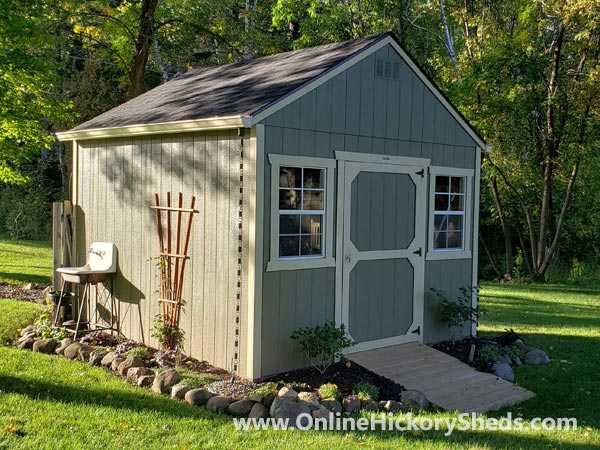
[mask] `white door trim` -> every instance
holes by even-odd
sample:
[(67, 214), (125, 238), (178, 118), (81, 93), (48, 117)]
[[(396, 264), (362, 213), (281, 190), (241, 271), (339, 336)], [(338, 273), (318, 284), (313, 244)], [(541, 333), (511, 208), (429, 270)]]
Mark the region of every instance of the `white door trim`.
[[(336, 258), (336, 290), (335, 317), (337, 325), (344, 324), (347, 328), (349, 321), (349, 301), (344, 301), (345, 293), (348, 289), (349, 273), (359, 260), (390, 259), (407, 258), (414, 268), (414, 299), (413, 322), (409, 328), (411, 331), (420, 325), (421, 331), (420, 335), (408, 333), (404, 335), (360, 343), (343, 353), (350, 353), (414, 341), (423, 342), (423, 318), (426, 208), (426, 170), (429, 160), (417, 158), (408, 158), (409, 165), (386, 162), (384, 166), (380, 161), (374, 162), (373, 157), (378, 155), (352, 154), (346, 152), (336, 152), (336, 158), (341, 157), (338, 166)], [(415, 237), (405, 250), (373, 251), (359, 252), (349, 238), (350, 232), (350, 196), (345, 195), (351, 188), (351, 183), (358, 174), (363, 171), (408, 174), (416, 186), (415, 195)], [(421, 256), (413, 253), (421, 248)], [(405, 159), (401, 157), (395, 157), (397, 162)], [(423, 165), (416, 165), (416, 159)]]

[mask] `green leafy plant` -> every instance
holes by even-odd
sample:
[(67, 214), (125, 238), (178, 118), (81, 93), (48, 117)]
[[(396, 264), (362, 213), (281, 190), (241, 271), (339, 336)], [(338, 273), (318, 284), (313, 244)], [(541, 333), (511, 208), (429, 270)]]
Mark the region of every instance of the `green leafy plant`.
[(353, 390), (353, 394), (358, 396), (361, 401), (368, 400), (378, 400), (379, 394), (379, 388), (371, 383), (365, 382), (359, 382), (354, 386)]
[(260, 396), (264, 397), (270, 394), (276, 394), (278, 391), (278, 384), (275, 382), (268, 382), (261, 385), (255, 389), (250, 392), (247, 396), (248, 398), (254, 396)]
[(176, 384), (185, 385), (192, 389), (196, 389), (218, 380), (220, 378), (212, 374), (197, 372), (186, 367), (181, 367), (181, 366), (177, 368), (177, 370), (181, 377), (181, 380)]
[(141, 347), (135, 347), (125, 352), (125, 355), (128, 356), (135, 355), (145, 359), (149, 358), (151, 356), (148, 348), (144, 346), (139, 346)]
[(341, 398), (341, 393), (337, 385), (332, 383), (327, 383), (320, 386), (317, 391), (320, 398), (323, 399), (337, 399)]
[(472, 304), (473, 295), (478, 295), (479, 287), (468, 286), (459, 288), (459, 292), (455, 300), (450, 300), (444, 291), (432, 287), (431, 290), (438, 298), (440, 302), (439, 307), (440, 320), (450, 328), (461, 328), (467, 323), (472, 323), (477, 324), (481, 311), (479, 306), (473, 307)]
[(484, 345), (478, 349), (474, 362), (475, 367), (480, 370), (485, 371), (489, 371), (492, 365), (499, 359), (500, 355), (500, 351), (496, 346), (492, 345)]
[(520, 349), (514, 345), (510, 345), (501, 348), (500, 351), (501, 354), (504, 354), (513, 361), (515, 361), (518, 357), (519, 359), (523, 357), (522, 353)]
[(328, 321), (323, 326), (307, 327), (301, 328), (293, 332), (290, 338), (299, 344), (303, 352), (312, 366), (318, 370), (322, 375), (337, 357), (341, 356), (342, 350), (355, 345), (354, 341), (347, 337), (344, 324), (337, 328), (333, 321)]
[(157, 314), (154, 319), (154, 324), (151, 336), (158, 340), (162, 348), (171, 348), (180, 349), (183, 342), (185, 333), (179, 326), (171, 326), (162, 314)]

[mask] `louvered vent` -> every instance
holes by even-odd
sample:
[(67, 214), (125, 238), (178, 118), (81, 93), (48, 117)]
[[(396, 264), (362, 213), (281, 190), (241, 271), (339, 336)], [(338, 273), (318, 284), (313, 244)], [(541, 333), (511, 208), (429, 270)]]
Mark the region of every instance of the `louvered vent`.
[(400, 80), (400, 62), (392, 62), (382, 58), (376, 58), (375, 63), (375, 76), (378, 77), (394, 80)]

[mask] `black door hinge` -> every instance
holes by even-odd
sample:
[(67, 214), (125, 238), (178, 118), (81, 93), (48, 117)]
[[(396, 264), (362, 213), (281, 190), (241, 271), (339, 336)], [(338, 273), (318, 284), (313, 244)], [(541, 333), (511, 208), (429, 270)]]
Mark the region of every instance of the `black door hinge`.
[(419, 248), (419, 249), (413, 252), (413, 253), (419, 255), (417, 256), (422, 256), (422, 248)]
[(422, 179), (424, 176), (424, 169), (419, 170), (421, 171), (416, 172), (416, 174), (421, 176)]
[(410, 333), (420, 335), (421, 333), (421, 329), (419, 325), (418, 327)]

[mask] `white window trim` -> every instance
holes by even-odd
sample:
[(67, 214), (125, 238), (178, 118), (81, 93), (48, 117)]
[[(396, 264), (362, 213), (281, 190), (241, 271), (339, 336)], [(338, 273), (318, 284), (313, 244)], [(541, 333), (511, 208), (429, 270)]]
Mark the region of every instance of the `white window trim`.
[[(472, 258), (471, 246), (472, 222), (473, 216), (472, 212), (473, 196), (473, 180), (474, 170), (447, 167), (433, 166), (429, 166), (429, 214), (428, 237), (426, 260), (441, 260), (464, 259)], [(465, 190), (465, 203), (463, 233), (463, 250), (443, 249), (433, 249), (435, 200), (435, 178), (437, 175), (442, 176), (448, 176), (465, 177), (466, 181)]]
[[(270, 189), (271, 195), (270, 260), (267, 265), (266, 271), (275, 271), (330, 267), (335, 267), (335, 259), (333, 253), (334, 201), (334, 184), (336, 163), (334, 159), (299, 156), (269, 154), (268, 159), (271, 166), (271, 185)], [(324, 256), (309, 256), (280, 259), (279, 253), (279, 171), (281, 166), (290, 166), (326, 169), (325, 190), (325, 206), (323, 218), (324, 222), (323, 238), (324, 242)]]

